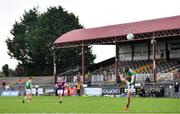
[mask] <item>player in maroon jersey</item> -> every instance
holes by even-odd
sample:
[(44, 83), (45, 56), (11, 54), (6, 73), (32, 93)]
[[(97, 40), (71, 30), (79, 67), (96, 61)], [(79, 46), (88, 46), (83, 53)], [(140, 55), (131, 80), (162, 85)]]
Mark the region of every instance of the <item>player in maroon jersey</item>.
[(61, 79), (57, 82), (58, 89), (57, 93), (58, 92), (59, 99), (59, 103), (62, 103), (62, 98), (64, 90), (63, 90), (65, 86), (65, 82)]

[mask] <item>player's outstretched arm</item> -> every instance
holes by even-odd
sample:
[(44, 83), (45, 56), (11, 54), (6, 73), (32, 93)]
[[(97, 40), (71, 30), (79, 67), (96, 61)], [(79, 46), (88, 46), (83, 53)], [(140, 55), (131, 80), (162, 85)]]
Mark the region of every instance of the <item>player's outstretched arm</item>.
[(121, 81), (125, 81), (124, 75), (119, 73), (119, 77)]

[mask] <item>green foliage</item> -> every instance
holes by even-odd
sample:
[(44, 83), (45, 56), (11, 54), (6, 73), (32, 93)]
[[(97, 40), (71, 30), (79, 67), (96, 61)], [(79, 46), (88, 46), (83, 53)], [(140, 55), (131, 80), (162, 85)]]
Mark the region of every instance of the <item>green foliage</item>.
[(5, 76), (8, 77), (9, 75), (9, 68), (8, 64), (4, 64), (6, 65), (2, 66), (2, 69)]
[[(22, 18), (20, 22), (15, 22), (11, 31), (13, 38), (8, 38), (6, 42), (9, 50), (9, 55), (14, 58), (15, 58), (20, 62), (19, 67), (20, 65), (23, 72), (23, 75), (52, 75), (53, 73), (53, 53), (52, 49), (53, 43), (56, 39), (58, 37), (65, 33), (75, 29), (83, 28), (79, 23), (79, 19), (74, 14), (66, 12), (62, 7), (58, 6), (60, 7), (50, 7), (47, 11), (47, 12), (40, 14), (37, 9), (38, 8), (34, 8), (25, 13)], [(72, 68), (76, 66), (80, 66), (81, 61), (80, 57), (81, 49), (80, 47), (74, 47), (76, 48), (71, 48), (56, 50), (57, 60), (57, 65), (60, 69), (56, 71), (59, 72), (57, 73), (62, 72), (69, 68)], [(92, 53), (91, 48), (90, 46), (87, 50), (88, 52), (86, 57), (89, 59), (88, 64), (93, 63), (95, 57)]]

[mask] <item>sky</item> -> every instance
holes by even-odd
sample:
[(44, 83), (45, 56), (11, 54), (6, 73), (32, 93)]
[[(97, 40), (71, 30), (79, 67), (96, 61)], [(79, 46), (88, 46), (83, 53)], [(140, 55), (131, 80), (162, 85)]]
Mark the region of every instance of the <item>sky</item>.
[[(15, 21), (19, 21), (23, 14), (25, 10), (27, 11), (34, 7), (38, 7), (41, 13), (46, 12), (48, 7), (58, 6), (62, 6), (65, 10), (74, 14), (79, 17), (80, 24), (81, 24), (86, 28), (90, 28), (111, 25), (125, 23), (139, 21), (152, 19), (173, 16), (180, 15), (180, 0), (0, 0), (0, 57), (0, 71), (3, 65), (8, 64), (11, 69), (15, 68), (18, 62), (7, 54), (8, 50), (5, 42), (8, 37), (12, 38), (10, 31), (12, 28)], [(97, 57), (95, 63), (102, 61), (111, 57), (115, 56), (115, 46), (93, 46), (93, 52)]]

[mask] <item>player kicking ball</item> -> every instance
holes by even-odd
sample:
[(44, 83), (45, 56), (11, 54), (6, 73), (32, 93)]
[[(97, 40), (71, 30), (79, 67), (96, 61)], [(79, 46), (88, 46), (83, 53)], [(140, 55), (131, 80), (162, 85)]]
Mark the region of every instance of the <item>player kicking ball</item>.
[(58, 92), (59, 99), (59, 103), (62, 103), (62, 99), (64, 90), (63, 91), (65, 84), (64, 80), (63, 82), (62, 79), (60, 79), (57, 83), (58, 89), (57, 93)]
[(29, 78), (28, 82), (27, 80), (25, 84), (26, 95), (23, 100), (23, 102), (24, 104), (26, 99), (28, 102), (32, 102), (32, 78)]
[(129, 111), (128, 110), (131, 100), (131, 96), (134, 89), (135, 83), (135, 79), (136, 75), (135, 71), (134, 71), (128, 67), (125, 67), (124, 74), (122, 74), (124, 75), (120, 74), (120, 80), (126, 84), (128, 89), (127, 98), (127, 104), (125, 106), (125, 111)]

